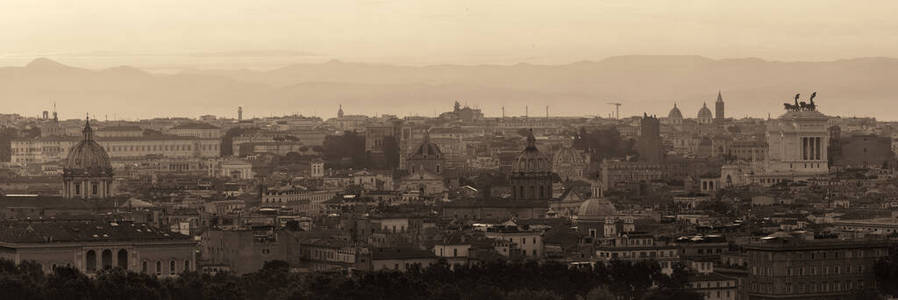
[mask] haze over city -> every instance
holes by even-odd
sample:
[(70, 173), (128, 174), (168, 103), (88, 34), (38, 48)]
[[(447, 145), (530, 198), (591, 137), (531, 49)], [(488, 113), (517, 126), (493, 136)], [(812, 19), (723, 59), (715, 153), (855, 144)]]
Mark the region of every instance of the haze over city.
[[(552, 115), (607, 116), (612, 111), (606, 102), (621, 102), (623, 115), (664, 114), (676, 101), (691, 115), (722, 90), (738, 116), (764, 117), (779, 114), (778, 106), (795, 93), (819, 91), (829, 114), (898, 119), (898, 113), (876, 109), (898, 92), (888, 77), (898, 73), (898, 61), (891, 59), (898, 50), (898, 21), (891, 16), (898, 3), (877, 0), (860, 6), (838, 1), (763, 1), (741, 2), (699, 1), (593, 1), (525, 2), (510, 6), (499, 2), (467, 1), (331, 1), (313, 4), (294, 1), (100, 1), (75, 3), (63, 1), (5, 1), (0, 4), (0, 27), (15, 28), (0, 37), (0, 66), (21, 67), (41, 57), (69, 66), (95, 70), (131, 66), (117, 71), (148, 76), (89, 88), (61, 74), (20, 74), (3, 67), (1, 81), (3, 101), (23, 101), (16, 112), (34, 116), (57, 102), (62, 118), (77, 118), (89, 111), (112, 118), (132, 119), (159, 116), (233, 115), (236, 105), (246, 105), (247, 116), (267, 116), (288, 113), (333, 116), (339, 103), (353, 113), (433, 116), (435, 108), (457, 101), (482, 108), (487, 115), (498, 116), (504, 106), (508, 115), (543, 115), (548, 104)], [(175, 113), (159, 103), (186, 105)], [(361, 68), (367, 77), (353, 76)], [(58, 80), (46, 81), (42, 76), (54, 76)], [(334, 66), (335, 60), (349, 65)]]

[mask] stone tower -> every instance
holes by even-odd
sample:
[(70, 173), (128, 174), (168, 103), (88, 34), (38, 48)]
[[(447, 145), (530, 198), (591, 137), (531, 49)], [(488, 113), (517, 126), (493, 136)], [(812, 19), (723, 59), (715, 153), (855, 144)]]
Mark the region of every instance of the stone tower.
[(637, 151), (639, 154), (639, 160), (641, 161), (655, 163), (663, 160), (663, 147), (660, 135), (660, 121), (654, 116), (650, 116), (645, 113), (640, 122), (640, 136), (637, 142)]
[(723, 101), (721, 92), (719, 90), (718, 95), (715, 104), (715, 119), (718, 120), (723, 120), (725, 117), (725, 112), (724, 108), (725, 106), (724, 101)]

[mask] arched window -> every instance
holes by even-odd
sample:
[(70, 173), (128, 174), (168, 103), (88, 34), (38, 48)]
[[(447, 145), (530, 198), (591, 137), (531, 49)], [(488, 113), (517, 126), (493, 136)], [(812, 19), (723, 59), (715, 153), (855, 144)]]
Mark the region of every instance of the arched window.
[(111, 268), (113, 266), (112, 261), (112, 252), (110, 249), (106, 249), (102, 251), (101, 261), (102, 263), (102, 268), (105, 269)]
[(148, 271), (148, 263), (147, 261), (143, 261), (142, 264), (141, 270), (143, 273), (147, 273)]
[(185, 259), (184, 264), (183, 272), (187, 272), (190, 271), (190, 260), (186, 260)]
[(161, 275), (162, 273), (162, 266), (161, 261), (156, 261), (156, 265), (155, 272), (156, 275)]
[(97, 265), (97, 256), (95, 251), (93, 250), (88, 250), (85, 256), (86, 264), (86, 268), (85, 268), (87, 273), (92, 273), (96, 271)]
[(174, 275), (176, 272), (176, 262), (173, 260), (171, 260), (170, 263), (170, 270), (169, 270), (171, 275)]
[(118, 252), (117, 257), (117, 266), (125, 270), (128, 270), (128, 251), (124, 249), (120, 249)]

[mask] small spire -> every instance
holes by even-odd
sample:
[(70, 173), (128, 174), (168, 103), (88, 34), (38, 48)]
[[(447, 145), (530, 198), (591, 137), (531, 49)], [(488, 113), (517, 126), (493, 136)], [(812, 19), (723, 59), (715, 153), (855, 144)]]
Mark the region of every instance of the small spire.
[(90, 121), (89, 114), (87, 114), (85, 124), (85, 126), (83, 130), (83, 134), (84, 140), (88, 140), (88, 141), (93, 139), (93, 133), (92, 129), (90, 125)]
[(533, 132), (532, 127), (531, 129), (530, 127), (529, 132), (527, 139), (527, 149), (536, 149), (535, 141), (536, 142)]

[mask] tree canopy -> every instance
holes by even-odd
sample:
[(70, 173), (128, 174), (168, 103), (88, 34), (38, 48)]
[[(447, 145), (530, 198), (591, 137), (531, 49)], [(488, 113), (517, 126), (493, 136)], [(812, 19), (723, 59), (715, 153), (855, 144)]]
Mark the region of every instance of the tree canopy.
[(315, 273), (294, 273), (285, 261), (269, 261), (259, 271), (241, 276), (225, 273), (215, 275), (186, 272), (170, 278), (158, 278), (151, 275), (129, 272), (118, 268), (103, 270), (91, 278), (70, 267), (59, 267), (49, 274), (43, 273), (40, 264), (28, 261), (17, 265), (7, 260), (0, 260), (0, 299), (269, 299), (610, 299), (615, 296), (631, 299), (701, 299), (699, 295), (685, 290), (685, 272), (680, 268), (671, 276), (661, 274), (658, 264), (650, 261), (635, 263), (616, 261), (607, 266), (599, 264), (594, 268), (574, 268), (558, 263), (514, 263), (494, 262), (475, 265), (450, 267), (445, 261), (427, 269), (414, 269), (404, 273), (395, 271)]

